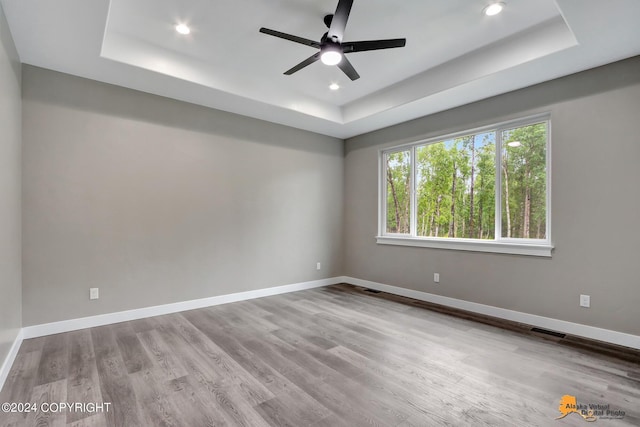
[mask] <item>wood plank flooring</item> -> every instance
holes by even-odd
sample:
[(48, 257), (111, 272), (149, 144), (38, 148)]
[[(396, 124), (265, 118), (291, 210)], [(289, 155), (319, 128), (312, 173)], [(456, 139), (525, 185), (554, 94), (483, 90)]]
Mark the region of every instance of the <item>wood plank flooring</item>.
[(601, 353), (521, 333), (518, 327), (504, 328), (448, 314), (440, 307), (382, 293), (372, 294), (348, 285), (338, 285), (33, 339), (24, 341), (0, 396), (0, 403), (109, 402), (111, 407), (105, 412), (78, 411), (17, 413), (0, 413), (0, 426), (187, 426), (191, 427), (210, 426), (349, 426), (579, 426), (587, 422), (574, 412), (557, 421), (559, 401), (563, 395), (575, 396), (579, 404), (609, 404), (609, 409), (625, 411), (624, 419), (598, 419), (596, 424), (616, 426), (640, 426), (640, 353), (632, 351)]

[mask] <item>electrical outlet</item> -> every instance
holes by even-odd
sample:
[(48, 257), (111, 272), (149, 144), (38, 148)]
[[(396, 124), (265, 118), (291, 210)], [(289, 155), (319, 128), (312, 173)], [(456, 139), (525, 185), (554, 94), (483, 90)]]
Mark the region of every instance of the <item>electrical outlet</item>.
[(317, 270), (321, 270), (321, 263), (319, 262), (317, 262), (316, 267)]
[(90, 288), (90, 300), (99, 299), (99, 288)]
[(435, 283), (439, 283), (440, 281), (440, 277), (439, 273), (434, 273), (434, 281)]
[(590, 296), (588, 295), (580, 295), (580, 306), (582, 307), (589, 308), (590, 306)]

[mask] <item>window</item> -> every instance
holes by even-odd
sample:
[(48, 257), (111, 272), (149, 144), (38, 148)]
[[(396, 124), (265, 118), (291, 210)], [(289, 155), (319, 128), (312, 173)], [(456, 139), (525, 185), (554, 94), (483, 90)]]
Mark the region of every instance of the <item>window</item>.
[(551, 256), (550, 223), (550, 155), (550, 118), (546, 115), (506, 123), (418, 142), (382, 151), (380, 157), (380, 227), (377, 243), (544, 256)]

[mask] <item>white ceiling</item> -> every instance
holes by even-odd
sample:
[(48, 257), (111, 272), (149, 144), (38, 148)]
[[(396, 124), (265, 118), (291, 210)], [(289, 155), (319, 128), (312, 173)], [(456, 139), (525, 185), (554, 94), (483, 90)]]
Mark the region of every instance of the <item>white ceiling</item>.
[[(480, 12), (491, 0), (355, 0), (343, 40), (350, 41), (406, 37), (408, 43), (404, 48), (348, 54), (361, 79), (351, 82), (338, 68), (316, 63), (289, 77), (281, 73), (314, 53), (314, 49), (257, 32), (261, 26), (319, 41), (326, 29), (321, 18), (334, 11), (338, 0), (16, 0), (0, 0), (22, 61), (21, 62), (333, 136), (345, 138), (625, 58), (640, 54), (640, 0), (506, 0), (504, 13), (490, 18)], [(174, 31), (176, 23), (187, 23), (193, 31), (184, 37)], [(330, 92), (328, 84), (336, 82), (342, 89)]]

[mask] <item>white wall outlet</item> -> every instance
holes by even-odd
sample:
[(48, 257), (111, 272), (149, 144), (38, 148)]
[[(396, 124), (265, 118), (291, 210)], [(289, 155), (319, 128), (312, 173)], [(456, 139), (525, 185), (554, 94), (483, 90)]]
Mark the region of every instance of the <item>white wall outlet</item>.
[(321, 263), (319, 262), (317, 262), (316, 267), (317, 270), (321, 270)]
[(580, 306), (583, 307), (589, 308), (590, 306), (590, 296), (588, 295), (580, 295)]
[(99, 299), (99, 288), (90, 288), (90, 300)]
[(440, 281), (440, 277), (439, 273), (434, 273), (434, 279), (433, 279), (435, 283), (439, 283)]

